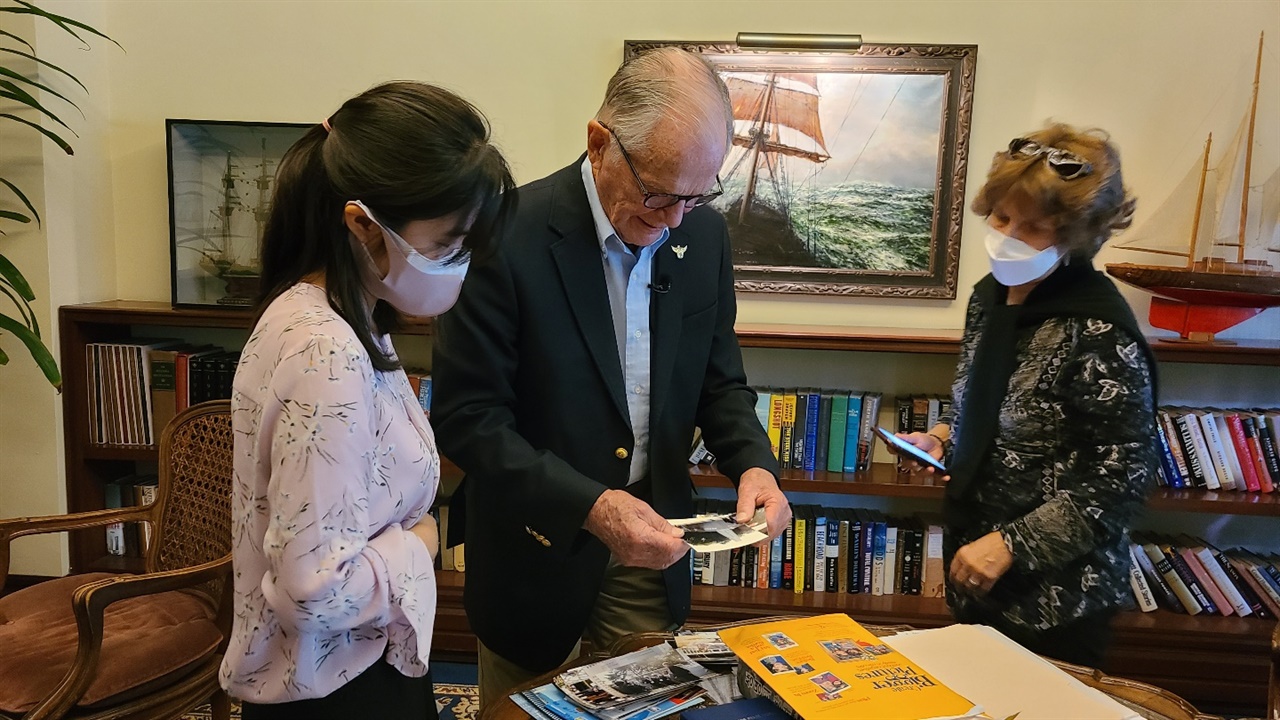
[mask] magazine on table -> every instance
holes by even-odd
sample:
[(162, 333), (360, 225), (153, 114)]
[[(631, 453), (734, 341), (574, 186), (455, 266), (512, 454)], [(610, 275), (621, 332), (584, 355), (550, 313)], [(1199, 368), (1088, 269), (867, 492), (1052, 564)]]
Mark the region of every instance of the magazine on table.
[(613, 708), (597, 710), (593, 713), (601, 720), (654, 720), (704, 703), (708, 696), (708, 692), (696, 684), (677, 691), (671, 695), (645, 699)]
[(708, 669), (682, 655), (669, 645), (662, 644), (566, 671), (555, 678), (555, 684), (573, 703), (593, 712), (663, 695), (697, 684), (711, 674)]
[(882, 720), (914, 720), (975, 717), (981, 714), (983, 708), (947, 687), (912, 659), (905, 657), (845, 614), (828, 615), (746, 625), (720, 630), (720, 636), (738, 657), (747, 687), (769, 697), (792, 715), (807, 720), (847, 720), (856, 716)]
[(753, 545), (768, 540), (767, 527), (763, 509), (759, 509), (747, 523), (738, 523), (735, 519), (735, 513), (669, 520), (671, 524), (684, 530), (683, 540), (697, 552), (711, 552)]

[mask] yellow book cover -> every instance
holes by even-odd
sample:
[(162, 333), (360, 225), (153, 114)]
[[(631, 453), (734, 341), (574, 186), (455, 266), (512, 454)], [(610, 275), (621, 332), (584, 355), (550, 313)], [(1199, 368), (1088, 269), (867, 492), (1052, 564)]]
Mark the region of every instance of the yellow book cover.
[(803, 594), (805, 586), (805, 579), (807, 570), (806, 561), (807, 535), (808, 527), (805, 517), (794, 517), (794, 554), (793, 558), (794, 566), (793, 577), (794, 581), (793, 590), (795, 594)]
[(785, 401), (784, 392), (774, 392), (771, 398), (771, 404), (767, 432), (771, 445), (771, 449), (775, 459), (780, 459), (780, 447), (781, 431)]
[(981, 717), (981, 708), (941, 684), (930, 674), (844, 614), (827, 615), (742, 626), (719, 631), (720, 638), (736, 654), (743, 667), (762, 680), (777, 701), (783, 702), (802, 720), (846, 720), (850, 718), (875, 718), (879, 720), (931, 720), (937, 718)]
[(793, 388), (784, 392), (784, 402), (780, 430), (779, 460), (782, 467), (789, 467), (792, 454), (792, 444), (795, 440), (796, 398), (796, 392)]

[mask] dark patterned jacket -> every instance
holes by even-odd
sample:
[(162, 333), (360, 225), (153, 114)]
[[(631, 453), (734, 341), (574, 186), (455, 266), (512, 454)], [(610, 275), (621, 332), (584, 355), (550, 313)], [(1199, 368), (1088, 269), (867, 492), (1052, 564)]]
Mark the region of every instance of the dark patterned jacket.
[[(1000, 410), (995, 439), (973, 482), (965, 527), (949, 527), (944, 548), (947, 568), (959, 547), (993, 531), (1001, 531), (1014, 563), (984, 599), (956, 591), (948, 578), (947, 600), (958, 618), (998, 615), (1009, 625), (1037, 632), (1122, 605), (1131, 593), (1128, 583), (1128, 528), (1143, 504), (1145, 492), (1159, 471), (1152, 422), (1154, 408), (1152, 368), (1142, 340), (1117, 324), (1088, 318), (1054, 317), (1016, 332), (1016, 363)], [(983, 370), (971, 365), (984, 323), (983, 309), (975, 294), (969, 304), (953, 396), (952, 437), (959, 438), (966, 430), (960, 424), (970, 376)]]

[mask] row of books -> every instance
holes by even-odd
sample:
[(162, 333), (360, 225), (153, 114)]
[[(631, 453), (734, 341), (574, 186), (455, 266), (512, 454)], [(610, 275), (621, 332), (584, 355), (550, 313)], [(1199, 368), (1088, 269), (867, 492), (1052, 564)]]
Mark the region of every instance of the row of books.
[[(155, 501), (158, 488), (158, 477), (153, 474), (133, 474), (104, 484), (104, 508), (111, 509), (147, 505)], [(152, 529), (150, 523), (112, 523), (105, 528), (108, 555), (138, 557), (143, 556), (150, 543)]]
[[(693, 584), (790, 590), (796, 593), (825, 592), (874, 595), (917, 595), (942, 598), (945, 577), (942, 559), (942, 524), (918, 518), (893, 518), (877, 510), (853, 508), (826, 508), (813, 505), (792, 505), (793, 519), (784, 532), (767, 545), (694, 553), (692, 564)], [(712, 515), (734, 511), (733, 502), (703, 499), (697, 502), (698, 515)]]
[(191, 346), (172, 340), (154, 340), (134, 343), (89, 343), (86, 348), (89, 395), (90, 442), (96, 445), (127, 446), (153, 446), (158, 442), (161, 431), (176, 413), (191, 405), (213, 399), (228, 398), (239, 353), (211, 346)]
[(768, 434), (773, 452), (782, 467), (808, 471), (853, 472), (869, 469), (875, 437), (872, 429), (876, 424), (882, 397), (880, 393), (843, 390), (756, 388), (758, 398), (756, 408), (757, 416)]
[(1262, 618), (1280, 618), (1280, 556), (1265, 556), (1240, 548), (1224, 552), (1199, 539), (1183, 535), (1176, 538), (1135, 534), (1130, 546), (1131, 556), (1130, 582), (1139, 608), (1146, 613), (1160, 607), (1189, 614), (1252, 616)]
[(1280, 410), (1253, 410), (1173, 407), (1160, 408), (1157, 413), (1157, 431), (1161, 445), (1161, 484), (1173, 488), (1198, 488), (1273, 493), (1280, 484)]
[[(210, 345), (196, 346), (174, 340), (160, 339), (126, 343), (90, 343), (86, 346), (91, 444), (111, 446), (153, 446), (157, 444), (162, 430), (175, 415), (192, 405), (211, 400), (231, 398), (233, 380), (240, 353)], [(428, 372), (409, 369), (406, 373), (412, 389), (424, 410), (429, 412), (432, 390), (431, 378)]]
[(949, 396), (917, 394), (918, 395), (898, 396), (895, 400), (895, 431), (900, 433), (927, 432), (941, 421), (942, 417), (949, 417), (951, 410), (951, 400)]

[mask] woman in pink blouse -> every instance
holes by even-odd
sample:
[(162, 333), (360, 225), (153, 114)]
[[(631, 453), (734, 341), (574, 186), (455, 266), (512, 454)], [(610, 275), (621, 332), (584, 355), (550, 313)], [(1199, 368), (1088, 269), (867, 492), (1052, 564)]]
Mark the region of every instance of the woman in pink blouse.
[(296, 143), (280, 162), (270, 217), (263, 236), (260, 314), (236, 372), (232, 402), (235, 448), (233, 501), (235, 620), (220, 678), (224, 689), (243, 702), (243, 718), (436, 718), (428, 666), (436, 601), (433, 563), (439, 536), (429, 512), (439, 481), (439, 459), (431, 429), (387, 336), (401, 315), (435, 316), (455, 301), (472, 254), (487, 251), (514, 199), (514, 183), (502, 155), (490, 144), (487, 123), (474, 107), (450, 92), (421, 83), (399, 82), (380, 85), (350, 100)]

